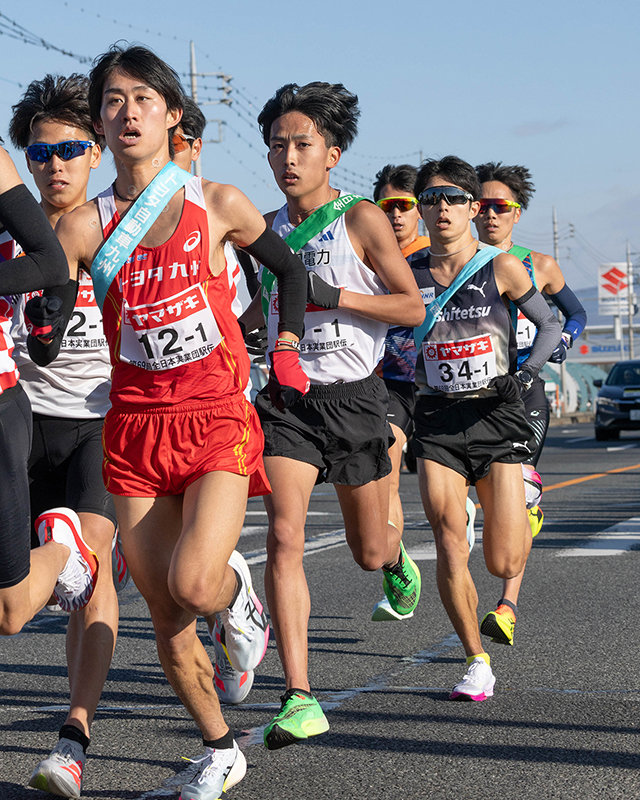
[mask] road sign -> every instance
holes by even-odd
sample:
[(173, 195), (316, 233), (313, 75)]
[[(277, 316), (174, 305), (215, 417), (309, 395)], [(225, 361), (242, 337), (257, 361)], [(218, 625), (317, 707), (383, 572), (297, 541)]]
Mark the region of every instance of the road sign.
[(614, 315), (619, 316), (628, 313), (628, 293), (627, 264), (623, 262), (601, 264), (599, 268), (598, 293), (598, 314), (603, 315)]

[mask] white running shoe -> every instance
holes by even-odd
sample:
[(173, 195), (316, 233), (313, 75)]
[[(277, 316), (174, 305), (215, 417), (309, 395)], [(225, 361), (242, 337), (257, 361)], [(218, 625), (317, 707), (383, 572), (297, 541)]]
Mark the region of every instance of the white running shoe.
[(371, 618), (372, 621), (390, 621), (410, 619), (415, 614), (411, 610), (408, 614), (402, 615), (397, 613), (391, 606), (387, 598), (386, 597), (374, 605)]
[(240, 589), (234, 604), (217, 615), (220, 626), (220, 642), (232, 666), (240, 672), (253, 670), (261, 661), (266, 651), (269, 637), (269, 625), (261, 603), (251, 585), (251, 576), (245, 560), (239, 552), (234, 550), (228, 562), (240, 578)]
[(48, 510), (39, 516), (34, 523), (41, 545), (54, 541), (68, 546), (71, 552), (63, 570), (58, 577), (58, 581), (53, 593), (63, 611), (71, 612), (84, 608), (90, 600), (94, 591), (98, 573), (98, 557), (88, 546), (82, 537), (80, 521), (76, 513), (68, 508), (61, 507)]
[(475, 529), (474, 527), (476, 515), (476, 510), (475, 505), (471, 499), (467, 496), (466, 501), (466, 510), (467, 518), (466, 535), (470, 552), (471, 552), (475, 543)]
[(466, 673), (461, 682), (454, 687), (450, 695), (450, 699), (454, 700), (458, 699), (462, 700), (483, 701), (493, 695), (493, 690), (495, 683), (495, 678), (489, 665), (482, 656), (476, 656), (469, 665)]
[(239, 704), (247, 697), (253, 684), (254, 678), (253, 670), (241, 672), (234, 669), (229, 660), (221, 641), (222, 630), (216, 618), (213, 629), (209, 634), (214, 647), (214, 687), (221, 702), (228, 704)]
[(129, 580), (130, 575), (126, 561), (120, 547), (117, 527), (113, 537), (111, 554), (112, 556), (112, 568), (113, 582), (117, 593), (120, 593), (126, 586)]
[(79, 798), (81, 794), (83, 769), (86, 757), (81, 745), (77, 742), (62, 737), (52, 751), (49, 757), (40, 762), (32, 774), (28, 785), (42, 791), (68, 798)]
[(193, 760), (186, 759), (199, 766), (198, 772), (191, 783), (183, 785), (179, 800), (219, 800), (228, 789), (240, 782), (245, 775), (247, 766), (245, 757), (235, 741), (232, 749), (217, 750), (213, 748), (206, 748), (205, 753), (201, 758)]

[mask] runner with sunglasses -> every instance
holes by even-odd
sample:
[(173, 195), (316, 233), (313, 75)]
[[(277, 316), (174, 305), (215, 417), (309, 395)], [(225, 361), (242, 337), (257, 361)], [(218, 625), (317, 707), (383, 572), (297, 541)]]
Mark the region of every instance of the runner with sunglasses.
[[(534, 285), (559, 308), (564, 317), (562, 338), (548, 361), (559, 364), (565, 361), (569, 349), (585, 327), (586, 311), (572, 290), (568, 287), (558, 264), (551, 256), (512, 244), (513, 227), (519, 222), (523, 210), (527, 208), (534, 192), (530, 170), (520, 165), (509, 166), (498, 162), (489, 162), (475, 167), (482, 189), (479, 213), (475, 219), (479, 239), (517, 256), (523, 263)], [(542, 482), (536, 468), (543, 448), (549, 424), (549, 404), (544, 391), (544, 381), (538, 376), (522, 397), (529, 423), (535, 434), (535, 450), (522, 466), (525, 486), (526, 505), (532, 536), (527, 543), (527, 558), (533, 538), (540, 532), (544, 516), (539, 504), (542, 491)], [(518, 575), (503, 582), (503, 592), (495, 610), (485, 614), (481, 624), (481, 632), (496, 642), (513, 645), (519, 593), (525, 568)], [(517, 316), (517, 330), (518, 364), (522, 365), (526, 360), (536, 335), (535, 329), (520, 312)]]
[[(68, 515), (80, 526), (83, 536), (104, 566), (110, 563), (115, 545), (115, 510), (102, 478), (102, 424), (109, 405), (110, 368), (108, 350), (90, 278), (86, 273), (59, 290), (72, 313), (68, 330), (51, 330), (41, 337), (28, 337), (28, 324), (44, 330), (49, 322), (40, 291), (17, 296), (13, 304), (12, 335), (16, 344), (16, 359), (33, 412), (34, 435), (29, 462), (31, 517), (34, 521), (51, 506), (68, 506)], [(41, 205), (52, 228), (62, 216), (86, 202), (86, 191), (90, 173), (100, 164), (101, 146), (96, 143), (87, 100), (88, 80), (77, 73), (67, 78), (48, 75), (31, 83), (14, 108), (9, 130), (13, 145), (26, 151), (27, 166), (40, 193)], [(69, 710), (52, 753), (35, 768), (28, 785), (67, 797), (79, 797), (90, 728), (111, 661), (117, 635), (118, 606), (112, 570), (100, 569), (93, 596), (83, 609), (71, 612), (67, 628), (66, 656), (71, 694)], [(126, 578), (126, 564), (116, 574)], [(26, 301), (31, 315), (24, 314)]]
[[(383, 568), (385, 592), (396, 609), (408, 615), (419, 602), (420, 574), (388, 527), (389, 428), (386, 421), (387, 391), (374, 370), (381, 358), (388, 324), (417, 325), (424, 310), (414, 280), (380, 208), (330, 186), (331, 172), (356, 135), (359, 112), (357, 98), (342, 85), (318, 82), (305, 85), (285, 84), (265, 105), (258, 118), (276, 183), (286, 197), (286, 205), (266, 217), (268, 223), (299, 255), (308, 270), (309, 288), (304, 337), (300, 343), (301, 360), (312, 384), (309, 394), (289, 409), (278, 408), (263, 391), (255, 401), (265, 433), (265, 463), (274, 494), (265, 499), (269, 521), (265, 581), (268, 603), (286, 683), (280, 711), (264, 729), (265, 747), (276, 749), (327, 731), (330, 725), (310, 689), (308, 674), (308, 628), (310, 600), (303, 563), (306, 514), (313, 486), (322, 481), (334, 484), (344, 519), (347, 543), (357, 564), (367, 571)], [(263, 297), (267, 315), (270, 354), (277, 341), (275, 314), (281, 294), (262, 271)]]
[(19, 381), (19, 372), (13, 357), (14, 346), (11, 336), (11, 320), (15, 296), (45, 286), (54, 286), (67, 281), (69, 274), (64, 254), (42, 210), (21, 180), (9, 154), (0, 146), (0, 457), (3, 468), (3, 479), (0, 483), (0, 506), (3, 521), (0, 527), (0, 635), (15, 635), (47, 603), (53, 592), (67, 608), (81, 608), (89, 602), (97, 580), (98, 564), (96, 556), (87, 546), (78, 527), (71, 524), (63, 509), (56, 509), (56, 516), (50, 513), (40, 529), (43, 546), (30, 553), (29, 488), (27, 465), (32, 439), (32, 418), (29, 400)]
[[(253, 670), (263, 657), (268, 639), (268, 624), (244, 559), (234, 549), (242, 529), (247, 497), (270, 491), (262, 462), (263, 437), (255, 411), (243, 395), (250, 364), (231, 305), (224, 250), (226, 239), (240, 244), (269, 266), (282, 283), (281, 336), (295, 342), (302, 331), (306, 287), (303, 267), (265, 223), (251, 202), (238, 189), (192, 177), (172, 163), (172, 136), (182, 114), (184, 95), (176, 73), (147, 48), (114, 46), (96, 60), (90, 74), (89, 105), (95, 131), (104, 136), (115, 161), (116, 180), (103, 194), (60, 218), (56, 230), (66, 252), (72, 277), (81, 269), (90, 270), (98, 303), (103, 303), (103, 322), (112, 362), (111, 407), (105, 420), (103, 476), (114, 499), (124, 553), (134, 580), (150, 609), (161, 664), (174, 690), (199, 727), (205, 748), (192, 781), (181, 788), (181, 800), (214, 800), (244, 777), (246, 762), (223, 718), (213, 683), (213, 668), (196, 633), (196, 617), (219, 613), (227, 655), (237, 670)], [(288, 403), (303, 395), (309, 382), (288, 348), (276, 347), (270, 377), (271, 392), (279, 402)]]
[[(389, 519), (390, 525), (397, 529), (397, 540), (401, 539), (404, 527), (404, 520), (399, 491), (400, 474), (404, 449), (413, 431), (413, 415), (415, 407), (415, 373), (416, 351), (412, 328), (400, 326), (390, 326), (386, 337), (384, 356), (379, 368), (389, 394), (389, 405), (387, 417), (396, 441), (389, 447), (389, 456), (391, 461)], [(429, 237), (419, 235), (420, 214), (417, 205), (417, 199), (413, 193), (417, 169), (410, 165), (397, 166), (389, 164), (377, 173), (373, 193), (375, 202), (387, 215), (403, 254), (409, 263), (430, 245)], [(393, 611), (386, 597), (373, 607), (372, 621), (407, 619), (414, 614), (402, 616)], [(474, 530), (475, 504), (467, 497), (467, 536), (471, 550), (475, 537)]]
[[(469, 550), (465, 533), (465, 503), (469, 485), (474, 483), (484, 515), (483, 550), (488, 571), (505, 579), (517, 575), (524, 563), (529, 526), (524, 511), (524, 492), (520, 464), (533, 452), (533, 435), (526, 421), (521, 397), (556, 346), (560, 335), (558, 324), (516, 257), (492, 248), (480, 249), (469, 228), (479, 209), (480, 186), (473, 167), (455, 156), (448, 156), (440, 160), (428, 159), (419, 170), (415, 187), (421, 213), (431, 239), (430, 250), (412, 261), (413, 272), (427, 307), (426, 322), (415, 331), (418, 353), (416, 367), (417, 400), (415, 414), (414, 450), (417, 457), (421, 498), (434, 534), (437, 553), (437, 584), (443, 604), (467, 655), (467, 672), (451, 693), (451, 699), (482, 701), (493, 694), (495, 679), (481, 641), (477, 616), (477, 594), (468, 566)], [(525, 363), (517, 370), (514, 330), (503, 298), (509, 298), (540, 331)]]

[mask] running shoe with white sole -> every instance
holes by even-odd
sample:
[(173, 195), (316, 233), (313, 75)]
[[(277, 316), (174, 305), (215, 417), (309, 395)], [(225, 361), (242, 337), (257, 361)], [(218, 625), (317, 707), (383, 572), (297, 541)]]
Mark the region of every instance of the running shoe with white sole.
[(481, 634), (491, 637), (492, 642), (513, 646), (516, 617), (512, 609), (504, 604), (500, 604), (495, 611), (487, 613), (483, 618), (481, 623), (480, 630)]
[(204, 755), (198, 759), (184, 759), (198, 765), (198, 771), (192, 782), (182, 786), (179, 800), (219, 800), (225, 795), (226, 791), (241, 781), (246, 773), (247, 766), (245, 757), (235, 741), (232, 748), (223, 749), (206, 748)]
[(32, 774), (28, 786), (56, 795), (68, 798), (77, 798), (81, 797), (82, 778), (86, 756), (80, 744), (67, 738), (61, 738), (52, 751), (49, 757), (40, 762)]
[(34, 522), (41, 546), (52, 541), (67, 545), (71, 552), (66, 564), (59, 576), (53, 593), (63, 611), (71, 612), (84, 608), (91, 599), (97, 579), (99, 563), (96, 553), (90, 549), (82, 537), (80, 521), (77, 515), (72, 509), (61, 507), (43, 512)]
[(281, 748), (323, 733), (329, 730), (329, 724), (320, 705), (314, 696), (309, 692), (297, 689), (290, 689), (281, 698), (281, 706), (280, 710), (267, 726), (264, 731), (264, 743), (267, 749), (273, 750)]
[(383, 567), (383, 588), (387, 599), (393, 611), (403, 617), (408, 615), (414, 611), (418, 604), (421, 590), (421, 578), (419, 570), (415, 563), (407, 554), (401, 540), (400, 545), (400, 557), (398, 563), (390, 568)]
[(475, 527), (476, 509), (475, 505), (471, 499), (467, 496), (466, 501), (466, 512), (467, 516), (466, 535), (470, 552), (471, 552), (475, 543)]
[(386, 597), (374, 605), (371, 618), (372, 621), (393, 621), (410, 619), (414, 616), (414, 612), (412, 610), (409, 614), (401, 615), (394, 611)]
[(473, 659), (469, 665), (466, 673), (461, 681), (453, 689), (450, 695), (450, 700), (467, 700), (479, 702), (493, 696), (493, 691), (495, 683), (495, 678), (489, 665), (482, 656), (478, 656)]
[(267, 648), (269, 636), (269, 625), (263, 608), (252, 586), (250, 572), (245, 560), (240, 553), (234, 550), (228, 562), (240, 578), (240, 589), (234, 604), (217, 615), (221, 630), (220, 642), (232, 666), (239, 672), (247, 672), (256, 668), (263, 658)]
[(112, 556), (112, 573), (114, 586), (118, 594), (127, 586), (130, 576), (127, 564), (121, 549), (119, 539), (117, 527), (113, 537), (111, 554)]
[(248, 696), (254, 681), (254, 670), (240, 672), (234, 669), (229, 660), (221, 640), (223, 630), (216, 619), (212, 630), (209, 635), (214, 647), (214, 687), (220, 701), (227, 704), (239, 704)]

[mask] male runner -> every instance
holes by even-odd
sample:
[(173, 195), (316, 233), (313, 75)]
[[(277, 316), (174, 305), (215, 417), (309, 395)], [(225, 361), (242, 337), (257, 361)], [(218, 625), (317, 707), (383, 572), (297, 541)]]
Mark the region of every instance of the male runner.
[[(412, 328), (401, 326), (390, 326), (385, 342), (384, 357), (378, 369), (381, 373), (389, 394), (389, 405), (387, 417), (395, 439), (388, 452), (391, 461), (389, 519), (390, 524), (398, 530), (397, 539), (401, 539), (404, 526), (403, 512), (399, 492), (400, 473), (404, 448), (413, 431), (413, 414), (415, 407), (415, 376), (416, 350)], [(410, 165), (396, 166), (389, 163), (377, 173), (373, 193), (374, 199), (386, 214), (392, 226), (402, 252), (410, 265), (413, 258), (418, 258), (430, 242), (429, 237), (419, 235), (420, 215), (413, 190), (418, 169)], [(406, 619), (414, 615), (399, 615), (393, 610), (386, 597), (374, 606), (372, 620), (377, 621)], [(475, 539), (474, 522), (476, 513), (474, 502), (467, 496), (467, 536), (471, 550)]]
[[(30, 296), (39, 296), (40, 292), (17, 296), (14, 306), (12, 335), (16, 344), (15, 357), (33, 412), (34, 437), (29, 462), (31, 517), (34, 521), (50, 506), (67, 506), (77, 513), (84, 538), (104, 565), (110, 562), (115, 529), (115, 510), (102, 478), (102, 424), (109, 405), (110, 366), (109, 354), (89, 275), (82, 271), (79, 284), (73, 280), (67, 288), (71, 305), (75, 304), (68, 329), (39, 340), (31, 339), (31, 354), (41, 366), (31, 361), (27, 352), (27, 330), (23, 307)], [(87, 98), (88, 79), (76, 73), (67, 78), (48, 75), (41, 81), (33, 81), (14, 108), (9, 130), (13, 144), (26, 152), (27, 166), (39, 191), (42, 207), (53, 228), (61, 216), (86, 202), (86, 190), (91, 170), (99, 166), (101, 155), (101, 145), (95, 142)], [(111, 570), (100, 570), (93, 597), (84, 609), (72, 612), (68, 623), (66, 652), (71, 696), (70, 707), (51, 755), (40, 763), (31, 776), (30, 785), (66, 797), (79, 797), (90, 728), (113, 654), (117, 632), (118, 604)]]
[[(222, 642), (222, 635), (216, 614), (211, 614), (206, 620), (209, 636), (214, 648), (214, 686), (221, 702), (232, 704), (239, 704), (247, 697), (253, 684), (254, 670), (237, 671), (229, 660)], [(196, 102), (191, 97), (185, 96), (182, 117), (172, 138), (174, 149), (173, 161), (184, 170), (191, 171), (192, 164), (199, 159), (203, 144), (203, 136), (206, 123), (206, 119)], [(233, 312), (237, 316), (243, 311), (238, 295), (238, 288), (241, 270), (233, 245), (229, 241), (225, 245), (225, 254)], [(245, 390), (245, 396), (250, 400), (250, 380)]]
[[(495, 246), (517, 256), (523, 263), (534, 285), (559, 308), (565, 319), (560, 342), (549, 359), (553, 363), (562, 363), (566, 358), (568, 350), (586, 326), (586, 311), (572, 290), (568, 287), (558, 264), (551, 256), (512, 245), (513, 226), (519, 222), (523, 209), (527, 208), (534, 191), (531, 173), (526, 167), (518, 165), (510, 166), (497, 162), (489, 162), (475, 167), (482, 189), (479, 212), (474, 221), (481, 241)], [(538, 376), (522, 397), (529, 423), (535, 434), (535, 449), (522, 465), (525, 484), (526, 506), (533, 539), (540, 532), (544, 514), (538, 505), (542, 490), (541, 479), (536, 469), (541, 454), (549, 424), (549, 406), (544, 390), (544, 381)], [(518, 599), (524, 568), (518, 576), (504, 580), (502, 595), (495, 610), (485, 615), (481, 624), (481, 632), (499, 643), (513, 645)], [(522, 366), (530, 352), (536, 333), (527, 319), (518, 313), (516, 335), (518, 351), (518, 365)], [(527, 539), (527, 558), (531, 547), (532, 539)]]
[[(265, 463), (274, 494), (265, 500), (269, 519), (265, 587), (286, 683), (280, 711), (265, 729), (264, 742), (272, 750), (326, 731), (329, 726), (322, 709), (309, 690), (307, 636), (310, 602), (303, 564), (305, 518), (312, 489), (321, 479), (334, 484), (343, 515), (347, 541), (357, 564), (367, 571), (383, 568), (385, 592), (397, 613), (410, 613), (419, 602), (420, 573), (388, 530), (389, 474), (386, 388), (373, 371), (382, 354), (388, 324), (419, 324), (424, 310), (415, 283), (382, 211), (369, 202), (360, 202), (329, 185), (331, 172), (357, 132), (358, 98), (339, 85), (318, 82), (305, 85), (285, 84), (265, 105), (258, 118), (273, 174), (288, 203), (266, 217), (268, 224), (289, 243), (301, 224), (316, 212), (329, 215), (310, 239), (295, 246), (309, 272), (309, 303), (305, 317), (305, 334), (299, 345), (301, 360), (312, 384), (309, 394), (289, 409), (278, 409), (263, 391), (255, 401), (265, 434)], [(274, 323), (281, 293), (272, 290), (268, 298), (268, 332), (270, 353), (278, 341)], [(263, 273), (263, 290), (268, 285)]]
[[(419, 170), (415, 187), (421, 211), (432, 242), (428, 253), (412, 262), (413, 271), (427, 306), (426, 322), (415, 331), (418, 354), (416, 368), (417, 399), (414, 444), (423, 504), (434, 533), (437, 553), (437, 582), (442, 602), (465, 649), (468, 669), (461, 682), (454, 687), (450, 698), (481, 701), (492, 695), (495, 679), (481, 643), (477, 617), (477, 594), (468, 567), (469, 550), (465, 534), (465, 504), (469, 483), (475, 485), (484, 514), (483, 547), (486, 565), (491, 573), (507, 579), (521, 571), (530, 533), (524, 509), (524, 493), (520, 463), (532, 453), (533, 442), (520, 397), (554, 350), (561, 335), (558, 324), (516, 257), (491, 249), (478, 250), (478, 244), (471, 234), (470, 223), (479, 210), (480, 187), (473, 167), (453, 155), (440, 160), (428, 159)], [(508, 297), (540, 330), (525, 365), (516, 372), (515, 336), (504, 300)]]
[[(19, 373), (13, 357), (13, 343), (10, 333), (13, 295), (63, 283), (69, 275), (64, 255), (42, 210), (22, 182), (9, 155), (0, 147), (0, 454), (3, 467), (3, 479), (0, 483), (0, 506), (3, 522), (0, 528), (0, 635), (16, 634), (47, 603), (53, 591), (66, 608), (81, 608), (89, 602), (97, 578), (98, 562), (64, 509), (56, 509), (56, 517), (50, 514), (41, 527), (42, 546), (30, 554), (29, 495), (27, 463), (31, 446), (32, 424), (31, 409), (27, 395), (19, 384)], [(22, 252), (17, 258), (16, 242)]]
[[(265, 654), (269, 629), (244, 559), (234, 550), (243, 524), (247, 496), (270, 491), (262, 463), (263, 439), (255, 411), (242, 395), (250, 364), (231, 305), (224, 253), (226, 239), (242, 245), (276, 272), (282, 284), (281, 334), (295, 342), (301, 332), (306, 278), (300, 264), (265, 225), (260, 213), (238, 189), (190, 177), (170, 162), (172, 136), (181, 117), (184, 97), (176, 73), (147, 48), (114, 46), (96, 61), (90, 75), (89, 104), (96, 133), (103, 135), (115, 161), (116, 178), (112, 186), (95, 199), (61, 218), (56, 229), (66, 253), (72, 278), (82, 268), (91, 270), (97, 298), (104, 298), (103, 321), (112, 361), (111, 407), (105, 419), (103, 472), (107, 488), (113, 494), (124, 553), (135, 583), (150, 608), (160, 660), (171, 685), (200, 728), (206, 749), (193, 782), (182, 787), (181, 800), (214, 800), (244, 777), (246, 762), (222, 716), (214, 688), (212, 666), (196, 634), (196, 617), (219, 613), (228, 657), (238, 670), (253, 669)], [(284, 405), (305, 393), (308, 380), (288, 350), (277, 347), (269, 380), (274, 399)]]

